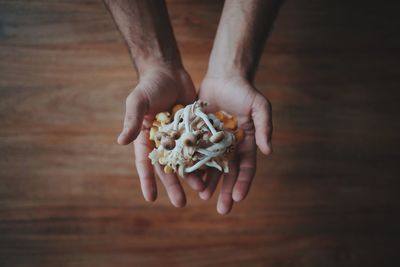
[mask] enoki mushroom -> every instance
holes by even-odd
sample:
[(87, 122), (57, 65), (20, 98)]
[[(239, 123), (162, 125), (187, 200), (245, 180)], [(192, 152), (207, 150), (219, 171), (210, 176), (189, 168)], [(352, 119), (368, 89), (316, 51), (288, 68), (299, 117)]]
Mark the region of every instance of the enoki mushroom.
[(169, 174), (176, 173), (185, 178), (187, 174), (199, 169), (203, 169), (207, 167), (215, 168), (225, 173), (229, 172), (228, 162), (234, 151), (236, 146), (243, 138), (243, 129), (237, 127), (237, 121), (235, 117), (223, 111), (216, 112), (215, 114), (205, 114), (202, 109), (206, 104), (205, 102), (197, 101), (192, 104), (186, 106), (178, 105), (174, 106), (172, 112), (163, 112), (156, 115), (153, 125), (150, 131), (150, 140), (154, 141), (155, 147), (149, 155), (153, 166), (157, 163), (164, 165), (164, 172)]

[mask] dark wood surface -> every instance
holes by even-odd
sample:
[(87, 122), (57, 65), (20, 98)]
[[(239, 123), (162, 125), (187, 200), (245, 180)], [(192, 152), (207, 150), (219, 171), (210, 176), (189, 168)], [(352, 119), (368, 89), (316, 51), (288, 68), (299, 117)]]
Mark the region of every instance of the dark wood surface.
[[(161, 186), (158, 202), (150, 204), (143, 200), (133, 163), (132, 146), (122, 147), (114, 143), (122, 122), (124, 99), (135, 83), (136, 79), (125, 45), (101, 1), (0, 1), (0, 266), (313, 266), (399, 266), (399, 168), (400, 36), (399, 3), (387, 1), (287, 1), (282, 9), (264, 53), (255, 84), (273, 102), (274, 122), (274, 154), (267, 158), (259, 155), (257, 175), (250, 195), (227, 216), (218, 216), (215, 210), (215, 197), (209, 202), (202, 201), (188, 189), (188, 206), (183, 209), (172, 208)], [(169, 1), (170, 12), (186, 66), (198, 86), (204, 73), (222, 6), (221, 1)]]

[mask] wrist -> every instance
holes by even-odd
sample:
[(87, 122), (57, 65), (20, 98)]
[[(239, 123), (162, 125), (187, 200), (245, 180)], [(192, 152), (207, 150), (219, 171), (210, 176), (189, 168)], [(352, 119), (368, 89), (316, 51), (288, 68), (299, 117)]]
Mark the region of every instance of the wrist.
[(251, 82), (253, 78), (253, 72), (254, 68), (252, 68), (250, 64), (241, 56), (236, 54), (237, 55), (215, 55), (213, 52), (209, 61), (206, 77), (212, 78), (225, 79), (242, 79)]
[(174, 58), (157, 57), (151, 56), (149, 57), (143, 56), (139, 57), (134, 58), (134, 62), (138, 76), (140, 77), (145, 75), (146, 73), (151, 72), (157, 71), (166, 72), (171, 72), (184, 71), (184, 69), (179, 56)]
[[(232, 77), (240, 77), (252, 82), (257, 64), (257, 57), (251, 49), (251, 45), (246, 38), (242, 37), (243, 33), (234, 32), (232, 31), (218, 32), (215, 41), (210, 57), (208, 66), (207, 75), (227, 78)], [(235, 36), (233, 39), (231, 35)]]
[(240, 65), (236, 64), (234, 63), (236, 62), (225, 62), (215, 63), (211, 61), (210, 62), (207, 70), (206, 77), (210, 78), (227, 79), (238, 78), (243, 79), (248, 81), (252, 81), (251, 76), (247, 69)]
[(137, 74), (138, 82), (155, 81), (153, 80), (167, 79), (171, 81), (181, 81), (185, 77), (189, 77), (187, 72), (182, 65), (175, 65), (170, 62), (162, 61), (144, 61), (140, 66), (140, 68), (137, 68)]
[(179, 69), (183, 68), (180, 53), (175, 40), (172, 35), (164, 36), (161, 34), (157, 34), (146, 42), (140, 45), (131, 45), (129, 48), (132, 59), (135, 65), (137, 71), (140, 76), (143, 73), (148, 69), (159, 67), (167, 69)]

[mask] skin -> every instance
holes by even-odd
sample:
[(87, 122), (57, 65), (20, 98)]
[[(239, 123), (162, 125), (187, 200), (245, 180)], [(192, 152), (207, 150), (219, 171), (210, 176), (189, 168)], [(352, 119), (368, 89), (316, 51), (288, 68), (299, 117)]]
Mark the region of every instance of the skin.
[[(189, 104), (196, 99), (196, 92), (192, 81), (182, 64), (179, 52), (171, 26), (166, 6), (164, 1), (155, 1), (111, 0), (105, 2), (127, 44), (138, 75), (138, 83), (126, 99), (126, 109), (123, 129), (117, 140), (119, 144), (126, 145), (134, 142), (135, 162), (141, 185), (143, 195), (146, 201), (154, 201), (157, 196), (157, 189), (155, 179), (155, 173), (159, 176), (166, 190), (172, 204), (177, 207), (183, 207), (186, 203), (186, 197), (177, 175), (166, 175), (159, 166), (153, 167), (148, 156), (153, 147), (148, 137), (151, 124), (156, 113), (169, 110), (177, 103)], [(200, 177), (191, 174), (186, 181), (196, 191), (204, 190), (204, 184)]]
[[(266, 155), (270, 154), (272, 150), (271, 143), (272, 126), (271, 117), (271, 106), (268, 100), (264, 97), (246, 80), (239, 78), (235, 79), (215, 78), (206, 77), (202, 84), (199, 97), (209, 103), (208, 111), (224, 110), (237, 117), (239, 126), (243, 129), (245, 134), (244, 139), (239, 145), (236, 151), (237, 157), (230, 162), (230, 170), (228, 174), (223, 174), (222, 184), (217, 205), (217, 209), (220, 214), (225, 214), (230, 212), (234, 201), (239, 202), (245, 198), (251, 185), (256, 169), (256, 145)], [(221, 173), (210, 169), (204, 176), (206, 187), (199, 195), (204, 200), (211, 198), (221, 177)], [(225, 98), (228, 101), (220, 101)]]
[(234, 203), (243, 200), (248, 194), (256, 169), (256, 147), (260, 149), (263, 154), (268, 155), (272, 152), (271, 140), (272, 136), (272, 111), (270, 101), (259, 92), (253, 85), (253, 81), (264, 42), (270, 30), (279, 7), (279, 1), (254, 0), (248, 1), (237, 0), (233, 1), (225, 1), (225, 3), (210, 59), (207, 73), (200, 87), (199, 98), (209, 103), (208, 112), (214, 112), (220, 110), (224, 110), (238, 118), (239, 127), (244, 128), (245, 136), (243, 142), (237, 147), (237, 155), (230, 164), (230, 173), (221, 175), (218, 171), (208, 170), (204, 177), (206, 188), (198, 195), (205, 200), (211, 198), (222, 176), (222, 183), (217, 204), (217, 211), (221, 214), (226, 214), (230, 212)]
[[(237, 149), (236, 157), (230, 162), (230, 172), (221, 176), (220, 172), (211, 168), (204, 172), (191, 173), (186, 180), (190, 187), (198, 192), (202, 200), (211, 198), (220, 180), (222, 180), (221, 190), (218, 197), (217, 211), (221, 214), (229, 213), (234, 203), (243, 200), (249, 191), (256, 169), (256, 146), (267, 156), (272, 150), (271, 144), (272, 124), (270, 103), (253, 85), (254, 76), (265, 39), (271, 27), (279, 6), (279, 1), (267, 0), (226, 0), (210, 59), (207, 73), (200, 87), (198, 98), (209, 103), (207, 112), (224, 110), (236, 116), (240, 127), (244, 129), (245, 137)], [(148, 156), (153, 147), (148, 138), (151, 123), (158, 112), (169, 110), (176, 103), (188, 104), (196, 100), (196, 92), (192, 81), (182, 64), (180, 55), (164, 1), (118, 0), (104, 0), (127, 44), (138, 75), (138, 83), (126, 100), (126, 110), (123, 129), (118, 138), (118, 144), (125, 145), (135, 142), (135, 161), (144, 197), (147, 201), (154, 201), (157, 196), (155, 173), (160, 178), (173, 205), (182, 208), (186, 203), (186, 198), (179, 179), (176, 175), (163, 173), (162, 166), (152, 166)]]

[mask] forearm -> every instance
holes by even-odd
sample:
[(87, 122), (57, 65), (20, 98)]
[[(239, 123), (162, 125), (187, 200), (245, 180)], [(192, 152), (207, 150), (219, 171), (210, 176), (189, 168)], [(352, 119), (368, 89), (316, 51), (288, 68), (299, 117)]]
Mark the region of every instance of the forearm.
[(220, 77), (225, 77), (240, 76), (252, 81), (254, 76), (266, 37), (272, 26), (280, 5), (280, 0), (226, 0), (221, 17), (209, 63), (207, 76), (211, 77), (215, 76)]
[(165, 1), (149, 0), (104, 0), (129, 48), (130, 53), (139, 74), (144, 73), (148, 67), (155, 66), (163, 66), (181, 68), (182, 66), (181, 59), (167, 11)]

